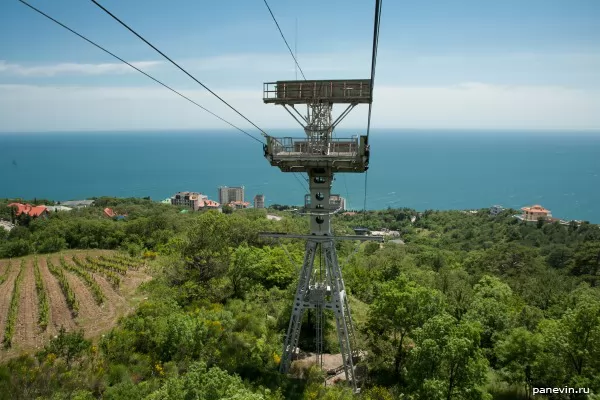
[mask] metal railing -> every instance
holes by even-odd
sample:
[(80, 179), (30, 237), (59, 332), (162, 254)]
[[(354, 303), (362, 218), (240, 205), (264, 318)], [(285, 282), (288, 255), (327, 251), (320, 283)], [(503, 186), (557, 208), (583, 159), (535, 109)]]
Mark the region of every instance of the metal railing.
[(358, 153), (359, 145), (358, 138), (337, 138), (326, 141), (320, 140), (312, 140), (305, 138), (293, 138), (289, 137), (279, 138), (275, 138), (269, 137), (268, 140), (271, 146), (272, 155), (283, 155), (293, 153), (304, 155), (325, 156), (356, 156)]
[(329, 100), (333, 102), (365, 103), (370, 101), (370, 80), (351, 80), (343, 81), (333, 80), (331, 81), (285, 81), (264, 83), (263, 88), (263, 100), (269, 102), (269, 101), (294, 102), (305, 102), (313, 100)]

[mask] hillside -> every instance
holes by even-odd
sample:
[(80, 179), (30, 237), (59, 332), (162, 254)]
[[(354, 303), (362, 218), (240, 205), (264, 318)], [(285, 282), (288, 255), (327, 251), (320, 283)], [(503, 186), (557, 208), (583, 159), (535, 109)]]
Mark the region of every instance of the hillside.
[[(524, 223), (512, 217), (513, 209), (492, 217), (486, 209), (473, 213), (392, 209), (334, 217), (334, 230), (339, 234), (350, 233), (355, 226), (398, 230), (404, 243), (365, 243), (339, 242), (336, 246), (350, 296), (359, 347), (364, 352), (362, 392), (356, 398), (344, 385), (323, 386), (324, 374), (311, 366), (310, 357), (295, 365), (293, 376), (282, 376), (277, 371), (295, 287), (296, 271), (304, 256), (304, 243), (296, 240), (266, 240), (258, 237), (258, 231), (307, 232), (306, 219), (288, 211), (268, 210), (283, 218), (278, 221), (267, 219), (265, 210), (239, 210), (227, 215), (214, 212), (179, 214), (179, 208), (138, 199), (103, 199), (99, 207), (56, 215), (15, 228), (0, 244), (3, 251), (36, 250), (44, 282), (52, 282), (42, 262), (48, 257), (39, 253), (51, 244), (68, 248), (88, 247), (75, 254), (98, 254), (89, 248), (124, 249), (133, 257), (145, 256), (150, 261), (153, 279), (144, 286), (143, 298), (132, 312), (99, 338), (98, 332), (115, 319), (88, 295), (71, 322), (85, 333), (61, 332), (28, 356), (11, 359), (0, 366), (0, 398), (159, 399), (204, 398), (291, 399), (528, 399), (534, 388), (583, 388), (593, 393), (600, 393), (600, 228), (594, 224)], [(32, 255), (27, 258), (21, 279), (30, 286), (19, 295), (19, 302), (36, 309)], [(306, 314), (299, 345), (302, 352), (314, 352), (314, 321)], [(325, 352), (337, 353), (334, 321), (329, 315), (325, 322)], [(129, 217), (126, 222), (102, 218), (101, 208), (107, 204)], [(80, 278), (67, 272), (77, 297), (88, 290)], [(12, 286), (20, 267), (13, 262), (8, 280), (0, 286), (3, 291)], [(108, 281), (95, 276), (108, 300), (114, 295)], [(36, 319), (19, 317), (19, 323), (30, 327), (23, 332), (32, 332)], [(63, 297), (59, 314), (68, 322), (68, 308)], [(52, 313), (47, 330), (56, 333), (55, 317)], [(33, 335), (15, 339), (15, 344), (36, 340)], [(50, 263), (60, 265), (60, 255), (50, 254)], [(28, 376), (12, 373), (22, 368), (30, 372)], [(7, 269), (3, 260), (0, 272)]]

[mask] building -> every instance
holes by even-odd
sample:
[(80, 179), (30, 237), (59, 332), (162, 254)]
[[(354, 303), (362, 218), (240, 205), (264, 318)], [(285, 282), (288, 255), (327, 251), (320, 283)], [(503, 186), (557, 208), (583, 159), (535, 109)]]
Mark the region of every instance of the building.
[(228, 202), (228, 206), (234, 209), (243, 209), (248, 208), (250, 204), (249, 202), (239, 201), (233, 201), (229, 203)]
[(244, 186), (238, 187), (232, 187), (222, 186), (218, 188), (219, 202), (222, 204), (229, 204), (233, 202), (244, 202)]
[(60, 205), (56, 206), (46, 206), (47, 210), (52, 212), (65, 211), (71, 211), (72, 209), (72, 208)]
[(400, 232), (398, 231), (392, 230), (385, 228), (380, 229), (382, 230), (376, 231), (371, 231), (370, 234), (376, 236), (396, 237), (400, 237)]
[(16, 207), (16, 216), (20, 216), (22, 214), (26, 214), (32, 217), (46, 217), (49, 213), (47, 207), (43, 205), (33, 206), (29, 204), (13, 203), (7, 205), (10, 207)]
[(535, 205), (533, 206), (520, 208), (524, 212), (520, 217), (523, 221), (536, 222), (541, 219), (543, 220), (547, 220), (552, 218), (552, 214), (551, 214), (550, 210), (546, 209), (540, 205)]
[(188, 207), (195, 211), (197, 211), (202, 208), (204, 208), (204, 200), (208, 200), (207, 196), (197, 192), (186, 192), (179, 192), (171, 197), (171, 203), (172, 205)]
[(0, 227), (5, 229), (6, 230), (10, 232), (15, 226), (14, 224), (8, 221), (5, 221), (0, 219)]
[(265, 196), (261, 194), (257, 194), (254, 198), (254, 208), (265, 208)]
[(339, 195), (335, 194), (331, 194), (330, 197), (330, 209), (333, 211), (337, 210), (340, 211), (345, 211), (346, 208), (345, 199)]
[(220, 203), (217, 202), (212, 200), (206, 199), (204, 201), (204, 209), (211, 209), (220, 210), (221, 208), (221, 207)]
[(83, 208), (91, 206), (94, 204), (94, 200), (76, 200), (72, 201), (65, 201), (61, 203), (59, 203), (63, 206), (75, 208)]
[(355, 227), (353, 229), (356, 235), (358, 235), (365, 236), (370, 235), (371, 231), (367, 228), (363, 227)]
[(504, 207), (503, 207), (499, 205), (495, 205), (490, 208), (490, 214), (491, 216), (495, 216), (499, 214), (505, 210)]

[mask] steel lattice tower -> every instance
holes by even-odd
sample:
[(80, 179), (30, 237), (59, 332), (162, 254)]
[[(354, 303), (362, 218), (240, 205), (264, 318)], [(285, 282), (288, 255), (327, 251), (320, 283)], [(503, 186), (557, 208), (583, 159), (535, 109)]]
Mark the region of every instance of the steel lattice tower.
[[(333, 139), (333, 130), (346, 115), (358, 104), (370, 104), (372, 100), (371, 89), (371, 80), (357, 80), (280, 81), (264, 84), (263, 102), (282, 105), (303, 128), (306, 136), (302, 138), (277, 138), (268, 136), (264, 154), (271, 164), (278, 167), (284, 172), (307, 173), (309, 180), (309, 193), (305, 199), (305, 208), (310, 219), (310, 235), (262, 234), (262, 236), (306, 239), (306, 248), (284, 346), (280, 367), (281, 373), (287, 373), (298, 344), (304, 310), (315, 309), (317, 364), (322, 366), (323, 330), (323, 310), (331, 310), (334, 315), (346, 379), (355, 391), (359, 390), (354, 365), (357, 358), (351, 314), (341, 270), (336, 252), (334, 240), (375, 240), (382, 241), (382, 237), (348, 236), (333, 237), (331, 226), (331, 216), (336, 210), (332, 209), (330, 202), (332, 184), (335, 173), (362, 173), (368, 169), (369, 151), (367, 136), (338, 139)], [(320, 247), (325, 263), (324, 273), (315, 270), (315, 257)], [(332, 116), (333, 107), (336, 103), (347, 104), (347, 108), (334, 120)], [(299, 105), (306, 106), (305, 116), (295, 108)]]

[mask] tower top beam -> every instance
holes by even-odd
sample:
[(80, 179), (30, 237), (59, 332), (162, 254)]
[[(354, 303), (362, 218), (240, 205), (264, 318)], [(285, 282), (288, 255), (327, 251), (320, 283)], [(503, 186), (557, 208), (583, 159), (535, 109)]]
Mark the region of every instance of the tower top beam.
[(264, 83), (263, 88), (263, 102), (285, 105), (322, 103), (357, 104), (368, 104), (372, 102), (371, 87), (371, 79), (354, 79), (352, 80), (304, 80), (282, 81)]

